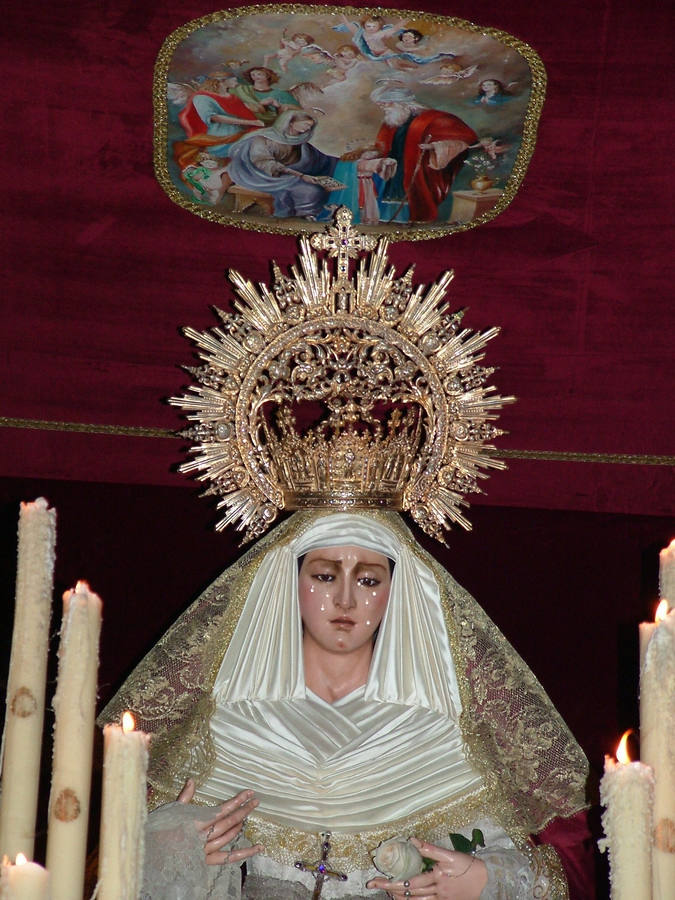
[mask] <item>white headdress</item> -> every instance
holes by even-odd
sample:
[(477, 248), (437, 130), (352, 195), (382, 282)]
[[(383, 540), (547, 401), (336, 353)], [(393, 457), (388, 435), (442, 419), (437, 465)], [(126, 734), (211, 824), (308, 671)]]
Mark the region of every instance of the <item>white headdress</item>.
[(301, 649), (302, 633), (297, 597), (298, 558), (313, 550), (336, 546), (355, 545), (387, 555), (395, 564), (389, 600), (380, 629), (366, 687), (366, 698), (431, 709), (457, 722), (461, 711), (461, 702), (442, 612), (438, 585), (430, 569), (414, 556), (395, 532), (362, 515), (340, 513), (326, 515), (315, 520), (313, 527), (284, 546), (274, 547), (266, 554), (252, 583), (228, 652), (225, 656), (214, 687), (220, 704), (253, 699), (288, 699), (304, 697), (305, 687)]

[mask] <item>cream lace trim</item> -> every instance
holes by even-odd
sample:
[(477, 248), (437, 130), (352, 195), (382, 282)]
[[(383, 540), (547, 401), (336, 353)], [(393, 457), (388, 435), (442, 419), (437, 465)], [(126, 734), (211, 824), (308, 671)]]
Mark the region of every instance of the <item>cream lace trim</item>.
[(537, 894), (537, 900), (569, 900), (569, 891), (568, 884), (561, 861), (553, 847), (545, 844), (535, 847), (530, 843), (521, 849), (527, 856), (536, 882), (537, 876), (544, 875), (548, 878), (549, 884), (548, 891), (544, 894)]
[[(331, 866), (346, 873), (372, 868), (372, 859), (370, 853), (382, 841), (395, 836), (416, 836), (429, 841), (447, 838), (450, 831), (470, 824), (482, 816), (488, 804), (487, 792), (482, 788), (465, 796), (446, 801), (431, 808), (407, 817), (395, 820), (377, 828), (345, 833), (333, 831), (331, 835)], [(311, 861), (320, 855), (321, 837), (319, 833), (306, 832), (292, 827), (278, 824), (259, 814), (252, 814), (247, 820), (245, 835), (251, 843), (261, 843), (265, 849), (265, 855), (284, 865), (291, 866), (300, 859)]]

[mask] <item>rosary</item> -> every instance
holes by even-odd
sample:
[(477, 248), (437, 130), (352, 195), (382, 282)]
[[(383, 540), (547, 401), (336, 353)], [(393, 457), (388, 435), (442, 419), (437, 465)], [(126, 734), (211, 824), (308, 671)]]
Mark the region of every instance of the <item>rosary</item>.
[(329, 840), (331, 832), (321, 833), (322, 842), (321, 847), (321, 856), (319, 860), (312, 863), (308, 863), (302, 860), (295, 862), (294, 867), (302, 871), (311, 873), (315, 880), (315, 885), (311, 900), (320, 900), (322, 889), (325, 880), (330, 879), (334, 879), (340, 881), (347, 881), (347, 875), (329, 868), (327, 861), (331, 848)]

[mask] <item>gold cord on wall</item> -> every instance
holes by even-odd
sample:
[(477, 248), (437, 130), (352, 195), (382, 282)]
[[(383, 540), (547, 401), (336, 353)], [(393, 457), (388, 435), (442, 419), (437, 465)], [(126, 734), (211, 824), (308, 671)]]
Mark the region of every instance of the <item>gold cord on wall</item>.
[[(675, 466), (675, 455), (662, 455), (553, 451), (541, 450), (513, 450), (499, 449), (498, 454), (502, 459), (532, 460), (564, 462), (639, 465), (648, 466)], [(82, 423), (26, 419), (0, 416), (0, 427), (91, 434), (103, 434), (127, 437), (162, 438), (183, 438), (179, 433), (166, 429), (135, 426), (101, 425)]]

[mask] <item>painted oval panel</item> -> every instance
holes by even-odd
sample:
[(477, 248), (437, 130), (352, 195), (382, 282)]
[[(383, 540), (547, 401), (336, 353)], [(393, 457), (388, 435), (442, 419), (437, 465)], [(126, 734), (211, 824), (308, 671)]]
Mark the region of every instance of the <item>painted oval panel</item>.
[(172, 200), (195, 214), (221, 224), (272, 232), (309, 232), (319, 230), (341, 205), (348, 207), (360, 229), (408, 240), (441, 236), (490, 221), (512, 201), (522, 181), (535, 145), (536, 130), (545, 92), (545, 70), (533, 49), (506, 33), (460, 20), (413, 11), (277, 5), (230, 9), (192, 21), (169, 36), (160, 51), (155, 72), (155, 168), (159, 182)]

